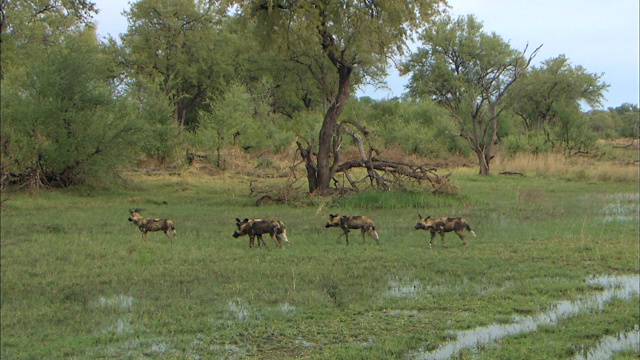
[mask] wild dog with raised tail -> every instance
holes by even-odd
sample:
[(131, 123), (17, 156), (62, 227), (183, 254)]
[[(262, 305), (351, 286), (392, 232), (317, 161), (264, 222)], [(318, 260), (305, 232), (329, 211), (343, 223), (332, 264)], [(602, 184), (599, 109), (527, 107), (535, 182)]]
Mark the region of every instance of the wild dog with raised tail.
[(266, 246), (266, 244), (262, 236), (264, 234), (269, 234), (277, 247), (281, 247), (282, 243), (283, 242), (290, 246), (290, 243), (286, 234), (286, 227), (282, 221), (257, 219), (251, 219), (245, 218), (244, 220), (236, 219), (237, 230), (231, 235), (235, 238), (246, 235), (249, 235), (249, 248), (253, 247), (256, 236), (258, 239), (258, 246), (260, 247), (261, 243)]
[(475, 233), (471, 228), (467, 220), (459, 217), (442, 217), (431, 220), (430, 216), (424, 218), (418, 213), (419, 220), (414, 229), (420, 229), (429, 230), (431, 234), (431, 237), (429, 245), (430, 249), (432, 248), (434, 239), (437, 233), (439, 233), (441, 237), (444, 248), (447, 246), (445, 242), (445, 233), (453, 231), (459, 236), (465, 246), (467, 245), (466, 235), (464, 233), (465, 228), (475, 237)]
[(333, 227), (340, 227), (343, 231), (346, 238), (346, 243), (348, 246), (349, 242), (348, 235), (351, 229), (360, 229), (362, 234), (362, 242), (365, 243), (365, 234), (367, 234), (373, 238), (379, 246), (379, 238), (374, 222), (369, 218), (365, 216), (341, 216), (337, 214), (329, 214), (329, 220), (325, 226), (326, 228)]
[(140, 209), (133, 210), (129, 210), (130, 214), (128, 220), (134, 223), (139, 229), (142, 233), (142, 240), (146, 241), (146, 236), (148, 232), (162, 231), (168, 236), (172, 243), (176, 236), (176, 228), (173, 221), (169, 219), (149, 219), (144, 217), (140, 215)]

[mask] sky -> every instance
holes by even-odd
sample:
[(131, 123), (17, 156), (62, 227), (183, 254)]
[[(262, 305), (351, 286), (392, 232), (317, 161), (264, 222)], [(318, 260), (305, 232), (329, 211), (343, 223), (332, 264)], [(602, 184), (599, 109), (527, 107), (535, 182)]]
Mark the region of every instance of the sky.
[[(590, 73), (602, 75), (602, 81), (610, 85), (601, 108), (617, 107), (625, 103), (640, 104), (639, 26), (640, 12), (638, 0), (447, 0), (450, 6), (449, 13), (454, 17), (472, 14), (483, 23), (484, 31), (488, 33), (494, 32), (499, 35), (515, 49), (522, 50), (529, 44), (528, 54), (542, 44), (541, 48), (532, 65), (538, 65), (543, 61), (564, 54), (573, 66), (582, 66)], [(100, 13), (94, 18), (98, 24), (98, 36), (110, 35), (117, 39), (120, 34), (126, 32), (127, 22), (121, 12), (129, 9), (131, 0), (93, 0)], [(402, 96), (409, 77), (402, 77), (392, 68), (387, 79), (388, 89), (365, 87), (357, 91), (356, 96), (368, 96), (378, 100)]]

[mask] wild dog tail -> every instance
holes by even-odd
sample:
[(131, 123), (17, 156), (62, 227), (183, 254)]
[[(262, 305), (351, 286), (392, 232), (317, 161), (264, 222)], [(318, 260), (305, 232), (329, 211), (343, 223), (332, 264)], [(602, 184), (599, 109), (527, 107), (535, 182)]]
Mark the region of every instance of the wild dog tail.
[(168, 229), (172, 230), (172, 231), (174, 238), (177, 234), (176, 228), (173, 221), (171, 220), (167, 220)]
[(475, 237), (476, 237), (476, 233), (473, 231), (468, 222), (466, 219), (462, 219), (462, 223), (463, 222), (466, 229)]

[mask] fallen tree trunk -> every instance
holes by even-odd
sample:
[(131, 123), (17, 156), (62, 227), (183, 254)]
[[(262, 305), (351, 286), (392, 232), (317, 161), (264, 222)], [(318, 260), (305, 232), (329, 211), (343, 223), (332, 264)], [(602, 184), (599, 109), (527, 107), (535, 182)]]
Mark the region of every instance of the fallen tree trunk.
[[(378, 150), (372, 146), (368, 139), (371, 132), (354, 121), (346, 120), (339, 124), (339, 130), (333, 142), (333, 162), (331, 168), (331, 174), (334, 184), (334, 190), (345, 191), (345, 183), (340, 187), (340, 181), (336, 180), (336, 175), (343, 174), (352, 190), (359, 191), (359, 183), (366, 180), (370, 181), (368, 186), (383, 190), (389, 190), (395, 188), (403, 189), (408, 187), (408, 183), (414, 183), (420, 187), (427, 183), (433, 192), (451, 193), (457, 191), (458, 187), (452, 184), (449, 179), (451, 173), (441, 176), (437, 172), (436, 168), (427, 164), (419, 165), (382, 159), (373, 155), (379, 155)], [(315, 168), (314, 155), (311, 142), (306, 141), (307, 147), (303, 146), (301, 142), (297, 141), (298, 150), (306, 169), (308, 181), (312, 182)], [(358, 150), (359, 159), (341, 161), (340, 154), (343, 133), (350, 135), (353, 139)], [(354, 180), (351, 171), (359, 168), (367, 171), (366, 177), (358, 181)], [(369, 150), (365, 152), (365, 140)], [(309, 192), (313, 192), (311, 186)]]

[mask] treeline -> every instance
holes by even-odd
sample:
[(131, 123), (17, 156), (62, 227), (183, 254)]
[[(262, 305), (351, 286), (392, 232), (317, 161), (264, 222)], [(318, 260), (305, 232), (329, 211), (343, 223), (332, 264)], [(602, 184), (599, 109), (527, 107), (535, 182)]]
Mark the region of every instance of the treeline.
[[(544, 61), (537, 67), (528, 65), (536, 54), (514, 50), (496, 34), (487, 34), (473, 17), (454, 19), (439, 15), (438, 2), (416, 1), (413, 8), (392, 2), (385, 7), (357, 0), (349, 10), (318, 1), (282, 2), (217, 2), (186, 0), (139, 0), (125, 14), (130, 25), (120, 39), (98, 39), (91, 16), (98, 10), (89, 0), (65, 1), (2, 1), (1, 148), (2, 187), (10, 183), (33, 188), (76, 185), (107, 186), (117, 180), (119, 169), (142, 159), (153, 159), (165, 165), (184, 160), (187, 152), (204, 154), (218, 166), (222, 149), (233, 146), (278, 152), (298, 141), (302, 153), (307, 148), (310, 190), (323, 187), (323, 144), (327, 143), (326, 157), (337, 161), (339, 131), (351, 125), (374, 144), (428, 157), (444, 158), (451, 154), (477, 155), (485, 160), (488, 173), (492, 144), (501, 141), (512, 154), (521, 151), (591, 151), (597, 138), (638, 137), (638, 106), (626, 103), (614, 109), (598, 110), (607, 87), (598, 76), (560, 56)], [(380, 101), (354, 97), (353, 90), (364, 83), (380, 83), (385, 76), (389, 57), (403, 58), (402, 68), (411, 78), (407, 93), (400, 98)], [(414, 54), (406, 54), (407, 33), (398, 32), (393, 20), (424, 33), (424, 45)], [(460, 41), (438, 45), (437, 41), (453, 34)], [(371, 19), (379, 16), (388, 19), (390, 29)], [(466, 50), (482, 45), (488, 54)], [(339, 166), (329, 163), (330, 178)]]

